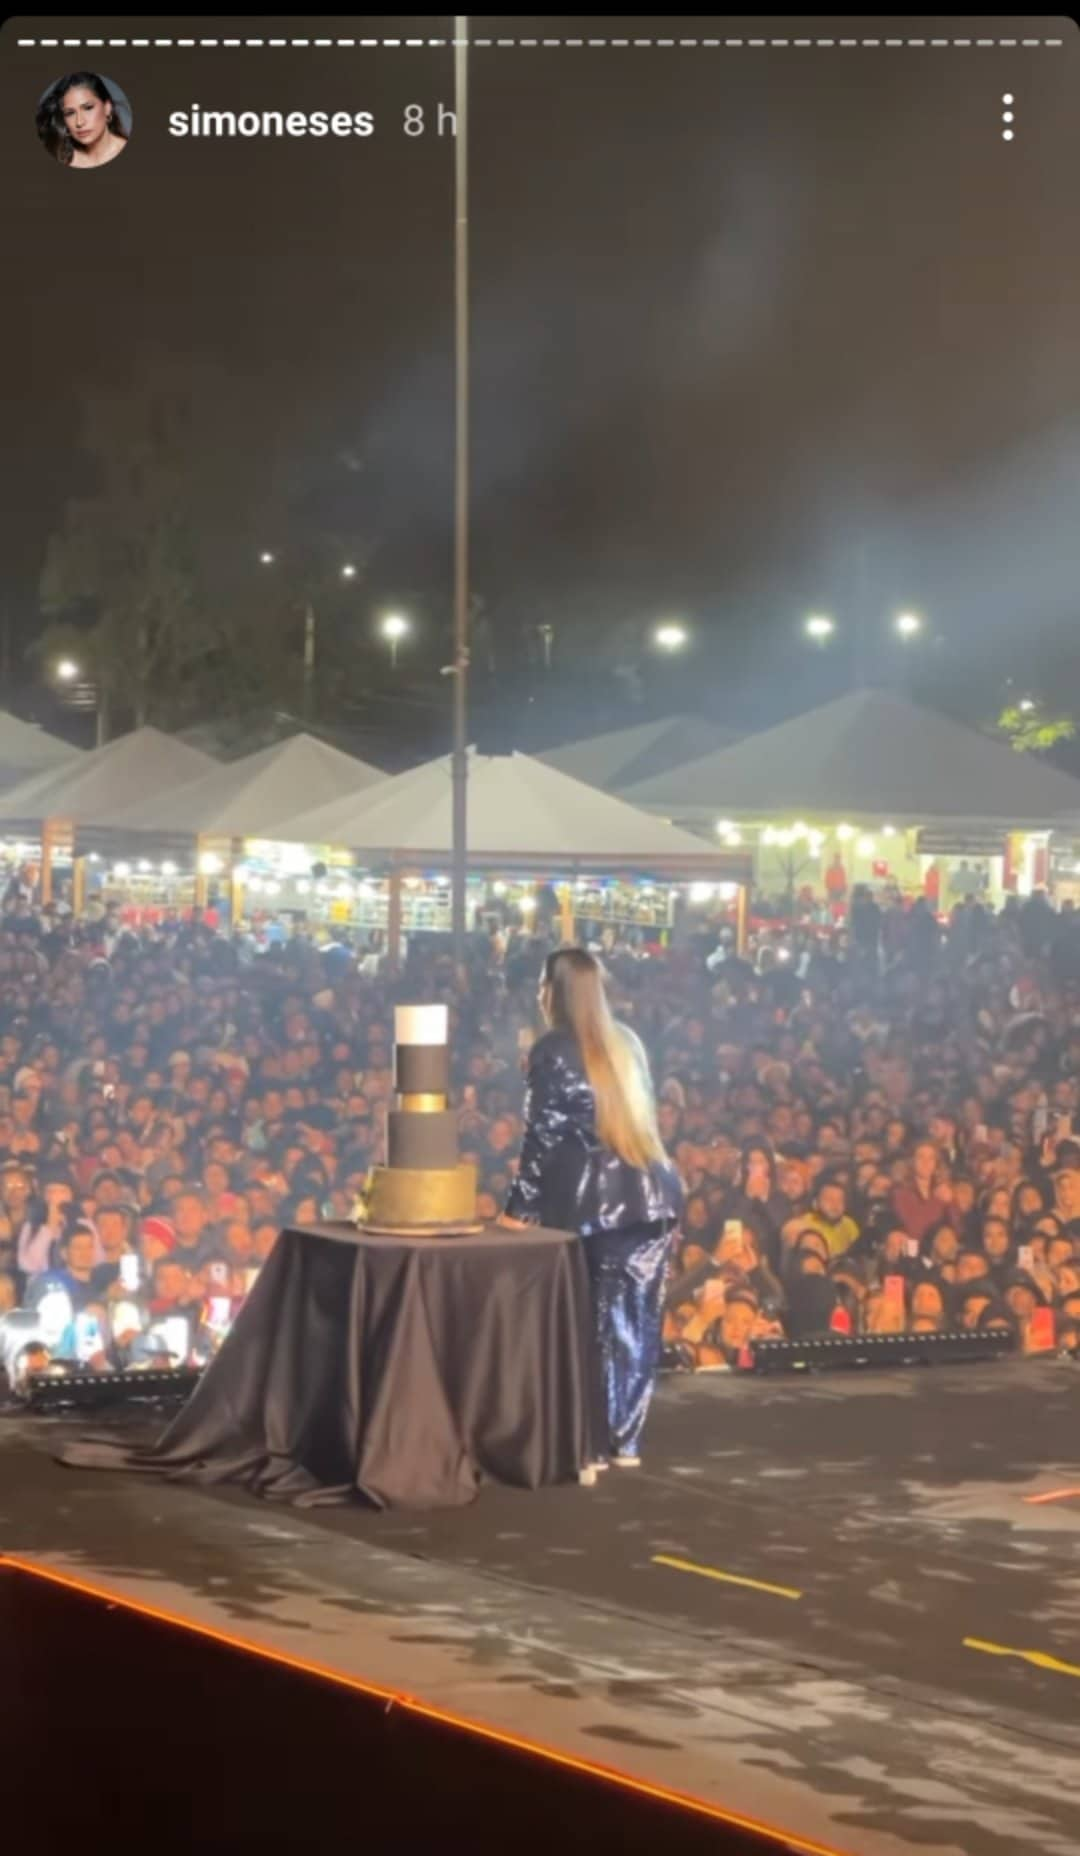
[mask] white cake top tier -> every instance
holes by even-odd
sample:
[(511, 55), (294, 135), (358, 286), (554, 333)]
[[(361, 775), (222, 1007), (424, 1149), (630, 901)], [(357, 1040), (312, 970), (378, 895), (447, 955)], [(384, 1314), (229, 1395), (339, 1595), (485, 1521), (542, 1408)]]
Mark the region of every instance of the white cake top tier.
[(449, 1032), (447, 1005), (430, 1004), (426, 1005), (398, 1006), (395, 1010), (395, 1041), (398, 1046), (447, 1046)]

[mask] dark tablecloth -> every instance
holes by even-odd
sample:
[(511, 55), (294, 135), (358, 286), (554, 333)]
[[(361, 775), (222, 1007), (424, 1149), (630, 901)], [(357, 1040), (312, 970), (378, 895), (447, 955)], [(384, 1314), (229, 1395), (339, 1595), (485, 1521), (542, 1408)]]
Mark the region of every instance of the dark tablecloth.
[(61, 1460), (82, 1466), (119, 1467), (202, 1481), (239, 1483), (264, 1496), (308, 1505), (360, 1495), (381, 1506), (428, 1508), (466, 1504), (484, 1479), (531, 1488), (573, 1478), (593, 1458), (589, 1286), (580, 1242), (565, 1234), (541, 1230), (513, 1233), (494, 1228), (471, 1238), (415, 1239), (376, 1237), (343, 1225), (283, 1231), (225, 1343), (181, 1412), (152, 1450), (132, 1452), (107, 1439), (91, 1439), (63, 1450)]

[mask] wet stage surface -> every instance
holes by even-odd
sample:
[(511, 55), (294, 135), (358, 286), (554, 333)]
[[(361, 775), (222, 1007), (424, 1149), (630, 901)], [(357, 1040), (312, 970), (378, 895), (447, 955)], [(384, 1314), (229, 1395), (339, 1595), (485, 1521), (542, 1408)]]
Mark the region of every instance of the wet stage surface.
[(852, 1853), (958, 1851), (998, 1856), (1024, 1850), (1076, 1856), (1080, 1841), (1080, 1366), (1005, 1362), (996, 1365), (770, 1380), (716, 1376), (665, 1379), (647, 1432), (644, 1470), (606, 1473), (597, 1486), (527, 1493), (489, 1488), (471, 1508), (428, 1515), (349, 1508), (298, 1512), (237, 1494), (58, 1466), (51, 1455), (66, 1439), (106, 1430), (155, 1435), (161, 1420), (0, 1416), (0, 1551), (273, 1648)]

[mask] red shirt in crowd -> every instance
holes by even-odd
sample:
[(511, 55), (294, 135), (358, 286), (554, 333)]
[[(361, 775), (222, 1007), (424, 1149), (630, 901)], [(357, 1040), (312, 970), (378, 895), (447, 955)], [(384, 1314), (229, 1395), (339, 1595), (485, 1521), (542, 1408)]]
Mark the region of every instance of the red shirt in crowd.
[(893, 1214), (907, 1234), (921, 1243), (929, 1231), (950, 1217), (950, 1206), (935, 1193), (925, 1196), (913, 1185), (902, 1185), (894, 1188), (891, 1200)]

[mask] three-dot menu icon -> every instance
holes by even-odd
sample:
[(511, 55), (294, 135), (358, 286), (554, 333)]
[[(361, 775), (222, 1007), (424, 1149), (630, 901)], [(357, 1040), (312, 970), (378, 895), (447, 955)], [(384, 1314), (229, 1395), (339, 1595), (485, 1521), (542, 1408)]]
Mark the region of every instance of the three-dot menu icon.
[(1012, 107), (1015, 99), (1011, 93), (1005, 93), (1002, 97), (1003, 110), (1002, 115), (1002, 120), (1005, 125), (1002, 132), (1002, 139), (1009, 141), (1014, 140), (1014, 130), (1012, 126), (1014, 122), (1014, 113)]

